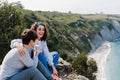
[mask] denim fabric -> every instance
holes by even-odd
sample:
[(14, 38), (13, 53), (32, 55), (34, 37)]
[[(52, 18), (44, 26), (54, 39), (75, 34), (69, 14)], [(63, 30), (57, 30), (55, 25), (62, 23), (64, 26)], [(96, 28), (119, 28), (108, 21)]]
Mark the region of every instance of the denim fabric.
[(28, 68), (15, 75), (11, 77), (6, 79), (7, 80), (54, 80), (52, 76), (51, 75), (44, 66), (41, 62), (40, 60), (38, 63), (38, 64), (37, 68), (34, 67)]
[[(43, 52), (39, 54), (38, 57), (38, 58), (43, 64), (50, 73), (51, 75), (52, 73), (52, 69), (48, 64), (47, 60)], [(59, 56), (58, 52), (51, 52), (50, 54), (54, 55), (53, 56), (53, 61), (55, 68), (57, 66), (58, 62)]]
[(37, 68), (47, 79), (48, 80), (54, 80), (52, 76), (42, 63), (40, 60), (38, 63), (38, 67)]
[(29, 68), (28, 68), (16, 74), (10, 78), (6, 79), (9, 80), (48, 80), (37, 68), (33, 67)]

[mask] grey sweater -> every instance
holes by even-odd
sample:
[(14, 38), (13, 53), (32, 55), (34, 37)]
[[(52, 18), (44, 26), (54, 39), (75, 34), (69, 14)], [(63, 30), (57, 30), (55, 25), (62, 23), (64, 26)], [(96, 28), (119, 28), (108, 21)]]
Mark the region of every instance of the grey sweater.
[(38, 60), (38, 56), (36, 55), (33, 56), (33, 59), (30, 57), (32, 48), (26, 49), (24, 49), (24, 50), (26, 54), (25, 56), (21, 56), (18, 52), (17, 48), (14, 48), (10, 50), (6, 55), (2, 63), (0, 73), (0, 80), (4, 80), (5, 78), (10, 77), (18, 73), (24, 69), (22, 68), (29, 67), (37, 67)]
[[(38, 41), (36, 45), (35, 44), (35, 48), (36, 48), (45, 54), (46, 59), (49, 65), (51, 66), (53, 63), (53, 55), (50, 53), (48, 48), (47, 45), (46, 41)], [(13, 48), (15, 47), (16, 43), (21, 43), (22, 46), (22, 40), (20, 39), (15, 39), (11, 41), (11, 43), (10, 47)]]

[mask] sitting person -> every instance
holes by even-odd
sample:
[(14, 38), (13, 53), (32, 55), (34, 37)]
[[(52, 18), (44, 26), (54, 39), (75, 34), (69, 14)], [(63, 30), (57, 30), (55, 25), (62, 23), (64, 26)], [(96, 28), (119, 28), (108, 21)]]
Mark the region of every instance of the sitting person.
[[(37, 33), (39, 40), (35, 46), (35, 48), (39, 50), (40, 54), (38, 56), (39, 59), (50, 73), (51, 74), (59, 75), (57, 73), (56, 67), (58, 62), (59, 55), (58, 52), (52, 52), (50, 53), (48, 49), (46, 41), (48, 37), (48, 31), (45, 24), (41, 22), (35, 22), (31, 27), (31, 29), (35, 31)], [(23, 49), (21, 45), (22, 41), (19, 39), (14, 39), (16, 40), (12, 40), (11, 43), (10, 47), (12, 48), (17, 47), (19, 51), (20, 54), (24, 56), (25, 55)]]
[(35, 31), (29, 29), (25, 29), (21, 35), (22, 42), (23, 46), (23, 50), (25, 53), (25, 55), (23, 56), (20, 55), (17, 48), (14, 48), (9, 51), (6, 55), (2, 63), (0, 73), (0, 80), (54, 80), (42, 63), (38, 60), (38, 53), (35, 52), (37, 51), (33, 51), (33, 46), (37, 43), (38, 39), (38, 37)]

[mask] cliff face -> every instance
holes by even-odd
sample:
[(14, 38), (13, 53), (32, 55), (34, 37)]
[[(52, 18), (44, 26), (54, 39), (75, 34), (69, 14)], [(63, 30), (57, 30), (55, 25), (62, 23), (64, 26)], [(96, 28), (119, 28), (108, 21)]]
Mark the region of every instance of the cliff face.
[(112, 24), (111, 28), (107, 28), (109, 27), (107, 25), (103, 25), (101, 29), (99, 35), (98, 33), (96, 34), (95, 35), (92, 41), (92, 45), (91, 43), (92, 49), (94, 49), (98, 47), (103, 43), (101, 42), (108, 41), (112, 41), (120, 37), (120, 23), (114, 20), (112, 20), (111, 23)]
[(76, 48), (78, 52), (75, 53), (78, 53), (79, 51), (83, 52), (81, 51), (86, 51), (90, 52), (88, 51), (93, 50), (97, 48), (105, 41), (112, 41), (120, 37), (120, 25), (119, 20), (113, 19), (110, 18), (110, 17), (106, 17), (108, 18), (96, 20), (92, 20), (85, 18), (81, 18), (75, 22), (71, 23), (70, 25), (73, 29), (75, 31), (71, 31), (70, 33), (71, 39), (73, 39), (74, 40), (76, 45), (80, 47), (78, 47)]

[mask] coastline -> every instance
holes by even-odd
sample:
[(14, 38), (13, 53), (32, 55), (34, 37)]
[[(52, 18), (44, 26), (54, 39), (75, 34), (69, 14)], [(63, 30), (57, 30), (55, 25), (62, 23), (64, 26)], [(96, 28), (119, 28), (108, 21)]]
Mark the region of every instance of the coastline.
[(109, 54), (111, 50), (110, 42), (106, 42), (108, 41), (105, 42), (97, 49), (96, 50), (89, 53), (88, 58), (92, 58), (96, 61), (98, 69), (98, 71), (96, 75), (97, 80), (107, 80), (106, 77), (105, 70), (104, 70), (106, 62), (107, 57)]

